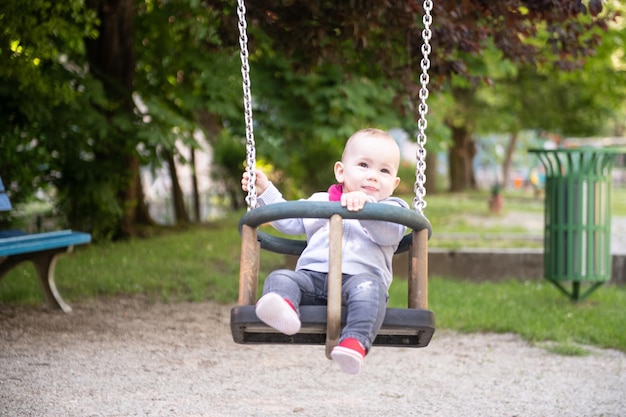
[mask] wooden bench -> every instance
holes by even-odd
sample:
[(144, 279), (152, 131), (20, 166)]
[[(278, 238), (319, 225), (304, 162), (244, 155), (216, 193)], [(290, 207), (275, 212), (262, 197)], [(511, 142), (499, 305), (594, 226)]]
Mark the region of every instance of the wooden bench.
[[(71, 307), (63, 300), (56, 287), (54, 273), (57, 259), (61, 254), (70, 252), (75, 245), (88, 244), (91, 240), (91, 234), (66, 230), (32, 234), (17, 230), (9, 230), (0, 232), (0, 279), (4, 278), (7, 272), (22, 262), (29, 261), (33, 263), (43, 289), (47, 302), (51, 307), (60, 309), (67, 313), (72, 311)], [(0, 211), (7, 211), (12, 209), (11, 205), (0, 177)]]

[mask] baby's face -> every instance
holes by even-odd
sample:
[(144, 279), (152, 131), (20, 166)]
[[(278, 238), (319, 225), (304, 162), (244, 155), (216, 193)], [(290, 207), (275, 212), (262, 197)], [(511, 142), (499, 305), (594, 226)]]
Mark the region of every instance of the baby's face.
[(383, 200), (391, 196), (400, 181), (397, 175), (400, 157), (399, 148), (393, 139), (382, 136), (371, 136), (360, 138), (348, 144), (342, 160), (335, 165), (335, 173), (337, 181), (343, 184), (343, 192), (363, 191), (377, 201)]

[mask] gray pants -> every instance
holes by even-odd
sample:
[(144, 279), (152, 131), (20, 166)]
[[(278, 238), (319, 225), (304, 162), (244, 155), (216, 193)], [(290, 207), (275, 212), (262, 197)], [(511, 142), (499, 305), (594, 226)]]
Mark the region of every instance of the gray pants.
[[(342, 277), (342, 304), (347, 310), (346, 324), (341, 333), (340, 341), (346, 338), (355, 338), (364, 346), (365, 350), (369, 350), (384, 320), (388, 299), (387, 288), (379, 277), (370, 274), (344, 275)], [(282, 269), (271, 272), (264, 283), (264, 293), (274, 292), (291, 301), (298, 311), (299, 305), (327, 305), (327, 273), (304, 270), (297, 271)]]

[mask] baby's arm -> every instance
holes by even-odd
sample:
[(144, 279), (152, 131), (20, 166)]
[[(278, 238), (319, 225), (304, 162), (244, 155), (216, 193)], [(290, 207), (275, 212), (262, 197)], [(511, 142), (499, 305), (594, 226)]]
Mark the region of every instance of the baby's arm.
[[(263, 172), (259, 170), (255, 170), (255, 177), (256, 179), (255, 184), (257, 192), (257, 196), (261, 196), (269, 186), (269, 181), (267, 177)], [(242, 183), (242, 190), (248, 192), (249, 183), (250, 175), (248, 171), (245, 171), (242, 176), (241, 185)]]
[[(263, 206), (286, 201), (278, 189), (272, 184), (264, 173), (259, 170), (255, 170), (257, 197), (260, 197), (257, 201), (257, 206)], [(272, 226), (283, 233), (292, 235), (305, 233), (302, 219), (296, 218), (288, 218), (286, 219), (282, 219), (271, 222)], [(241, 182), (243, 191), (248, 191), (249, 179), (250, 175), (247, 171), (243, 173)]]

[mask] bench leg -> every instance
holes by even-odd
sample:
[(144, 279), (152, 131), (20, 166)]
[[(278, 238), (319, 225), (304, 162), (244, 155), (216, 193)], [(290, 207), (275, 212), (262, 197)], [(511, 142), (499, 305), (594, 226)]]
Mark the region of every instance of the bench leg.
[(62, 298), (56, 287), (54, 275), (57, 259), (61, 253), (43, 253), (39, 254), (32, 259), (45, 295), (47, 301), (50, 306), (54, 308), (59, 308), (66, 313), (70, 313), (72, 309)]
[(27, 261), (33, 262), (36, 271), (47, 302), (50, 307), (60, 309), (66, 313), (72, 312), (71, 308), (62, 298), (56, 287), (54, 276), (55, 268), (58, 256), (64, 253), (68, 252), (68, 248), (49, 250), (38, 253), (25, 254), (6, 257), (0, 257), (0, 280), (10, 270), (20, 263)]

